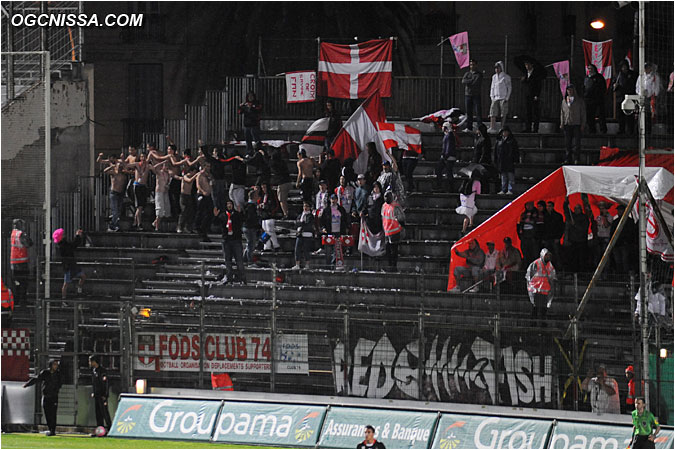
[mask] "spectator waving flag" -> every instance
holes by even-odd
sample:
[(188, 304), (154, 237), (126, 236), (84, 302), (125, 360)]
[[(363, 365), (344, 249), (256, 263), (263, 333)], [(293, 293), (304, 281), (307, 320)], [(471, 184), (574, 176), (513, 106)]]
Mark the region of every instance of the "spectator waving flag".
[(346, 45), (321, 43), (320, 48), (318, 78), (318, 89), (319, 95), (336, 98), (346, 98), (351, 99), (366, 98), (376, 92), (382, 97), (391, 97), (392, 69), (392, 55), (393, 41), (389, 39), (379, 39), (358, 44)]
[(421, 154), (421, 132), (416, 128), (402, 124), (387, 123), (377, 122), (377, 128), (379, 136), (382, 141), (385, 148), (390, 149), (396, 147), (402, 150), (409, 150)]
[(612, 39), (600, 42), (595, 42), (584, 40), (582, 40), (583, 45), (585, 65), (586, 67), (590, 64), (594, 65), (606, 80), (607, 88), (609, 88), (612, 77)]
[(311, 124), (303, 137), (300, 145), (300, 149), (304, 149), (308, 157), (312, 157), (319, 156), (323, 150), (330, 118), (326, 117), (317, 120)]
[(368, 156), (365, 151), (367, 142), (375, 142), (379, 152), (383, 157), (383, 159), (390, 160), (385, 151), (381, 141), (377, 137), (377, 133), (376, 122), (385, 122), (386, 118), (384, 110), (379, 94), (376, 92), (363, 102), (346, 122), (334, 140), (331, 148), (335, 152), (335, 156), (343, 163), (346, 158), (355, 158), (354, 169), (356, 173), (364, 173), (367, 167), (367, 162)]
[(458, 64), (460, 68), (464, 68), (469, 66), (470, 55), (469, 50), (468, 32), (463, 32), (456, 34), (449, 37), (450, 42), (456, 58)]
[(560, 87), (563, 97), (565, 96), (566, 90), (569, 83), (569, 60), (561, 61), (552, 64), (556, 75), (559, 80)]

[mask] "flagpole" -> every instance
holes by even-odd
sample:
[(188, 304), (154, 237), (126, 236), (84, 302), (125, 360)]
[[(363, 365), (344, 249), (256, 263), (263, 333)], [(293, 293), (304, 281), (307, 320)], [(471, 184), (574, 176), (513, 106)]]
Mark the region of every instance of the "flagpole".
[[(443, 76), (443, 58), (444, 54), (443, 50), (444, 46), (441, 45), (440, 47), (440, 69), (439, 78), (442, 78)], [(444, 38), (441, 42), (441, 44), (446, 40)]]
[(450, 39), (450, 37), (449, 37), (442, 39), (437, 45), (437, 46), (441, 46), (444, 42)]

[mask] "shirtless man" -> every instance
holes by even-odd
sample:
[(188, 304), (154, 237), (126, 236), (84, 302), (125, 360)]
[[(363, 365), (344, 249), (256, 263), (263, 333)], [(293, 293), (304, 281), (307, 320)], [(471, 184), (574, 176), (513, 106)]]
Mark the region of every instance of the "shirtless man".
[(132, 146), (128, 146), (128, 154), (124, 160), (124, 162), (128, 164), (132, 164), (138, 162), (138, 153), (136, 148)]
[(155, 165), (150, 165), (150, 170), (154, 172), (156, 177), (155, 192), (155, 213), (156, 217), (153, 223), (155, 231), (160, 231), (161, 221), (163, 219), (171, 216), (170, 210), (169, 189), (169, 184), (171, 180), (171, 175), (169, 171), (167, 162), (163, 161)]
[[(183, 160), (178, 157), (177, 148), (174, 144), (169, 144), (167, 148), (167, 155), (161, 155), (155, 151), (150, 155), (154, 160), (163, 161), (167, 161), (167, 169), (171, 178), (170, 181), (168, 190), (169, 194), (171, 216), (176, 217), (180, 214), (180, 187), (181, 183), (177, 177), (181, 177), (181, 168), (183, 164)], [(167, 140), (171, 140), (170, 139), (167, 135)]]
[(180, 195), (180, 199), (181, 213), (179, 217), (177, 231), (178, 233), (191, 232), (189, 228), (192, 223), (195, 207), (192, 192), (193, 184), (198, 174), (198, 170), (196, 166), (193, 166), (188, 169), (186, 174), (182, 176), (174, 176), (174, 179), (181, 180)]
[(134, 229), (143, 230), (142, 225), (142, 218), (143, 210), (147, 202), (148, 192), (147, 182), (150, 170), (146, 155), (142, 152), (138, 162), (130, 164), (126, 164), (126, 167), (134, 170), (134, 177), (133, 186), (136, 210), (132, 227)]
[(197, 206), (197, 212), (195, 221), (195, 225), (199, 234), (203, 241), (209, 242), (208, 234), (213, 220), (213, 211), (214, 207), (213, 203), (212, 194), (211, 177), (209, 171), (211, 166), (207, 163), (204, 163), (196, 178), (196, 183), (198, 195)]
[[(112, 215), (112, 219), (108, 231), (119, 231), (119, 221), (121, 213), (124, 196), (124, 192), (126, 185), (126, 175), (123, 170), (124, 163), (118, 160), (116, 156), (111, 155), (108, 160), (109, 165), (104, 169), (104, 173), (108, 174), (110, 177), (111, 184), (109, 197)], [(101, 160), (103, 153), (100, 153), (97, 162)]]
[(298, 172), (296, 183), (296, 188), (300, 188), (302, 194), (303, 200), (309, 202), (311, 205), (313, 194), (313, 170), (316, 164), (312, 158), (308, 158), (304, 149), (300, 149), (297, 154), (298, 160), (297, 164)]

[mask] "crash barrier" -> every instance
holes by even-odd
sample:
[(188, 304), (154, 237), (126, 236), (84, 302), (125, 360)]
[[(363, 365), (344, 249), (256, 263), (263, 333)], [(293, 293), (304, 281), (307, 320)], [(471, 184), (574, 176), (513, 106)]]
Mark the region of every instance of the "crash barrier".
[[(440, 448), (444, 449), (485, 448), (543, 448), (550, 449), (585, 448), (627, 448), (631, 439), (632, 426), (578, 422), (566, 420), (506, 417), (394, 409), (235, 401), (211, 399), (193, 399), (170, 397), (122, 394), (109, 435), (113, 437), (190, 440), (228, 443), (285, 446), (293, 447), (354, 448), (363, 440), (365, 426), (369, 424), (375, 428), (375, 438), (390, 448)], [(664, 427), (656, 439), (656, 448), (673, 448), (673, 429)]]

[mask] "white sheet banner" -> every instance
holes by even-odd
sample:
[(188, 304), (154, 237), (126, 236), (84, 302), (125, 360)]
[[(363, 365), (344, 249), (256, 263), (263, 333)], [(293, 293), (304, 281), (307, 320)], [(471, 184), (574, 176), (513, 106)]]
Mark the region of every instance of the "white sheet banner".
[(288, 103), (314, 102), (316, 98), (316, 71), (297, 71), (295, 72), (286, 72), (287, 102)]
[[(233, 334), (207, 333), (204, 337), (204, 370), (208, 372), (226, 372), (269, 373), (271, 369), (271, 359), (270, 336), (266, 334)], [(135, 338), (135, 348), (137, 356), (134, 360), (134, 370), (171, 371), (200, 371), (200, 333), (138, 332)], [(277, 373), (308, 374), (308, 340), (306, 334), (283, 334), (277, 339), (274, 352)]]
[[(584, 193), (601, 196), (617, 200), (621, 199), (627, 202), (631, 198), (636, 186), (636, 178), (638, 174), (638, 167), (575, 166), (563, 166), (563, 172), (568, 196), (575, 193)], [(660, 167), (646, 167), (644, 175), (645, 179), (652, 193), (657, 200), (663, 199), (673, 187), (673, 175), (665, 169)]]

